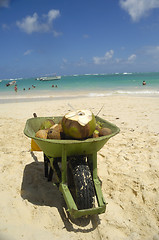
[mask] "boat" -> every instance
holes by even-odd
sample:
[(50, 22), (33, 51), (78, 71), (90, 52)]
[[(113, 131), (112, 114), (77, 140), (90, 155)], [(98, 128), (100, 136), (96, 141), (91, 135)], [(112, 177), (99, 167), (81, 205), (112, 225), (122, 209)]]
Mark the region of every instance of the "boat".
[(61, 78), (61, 76), (51, 76), (53, 77), (49, 76), (51, 77), (43, 77), (37, 78), (34, 80), (45, 81), (49, 81), (60, 80)]
[(16, 83), (16, 81), (10, 81), (12, 82), (8, 82), (6, 85), (7, 87), (13, 85), (17, 84)]

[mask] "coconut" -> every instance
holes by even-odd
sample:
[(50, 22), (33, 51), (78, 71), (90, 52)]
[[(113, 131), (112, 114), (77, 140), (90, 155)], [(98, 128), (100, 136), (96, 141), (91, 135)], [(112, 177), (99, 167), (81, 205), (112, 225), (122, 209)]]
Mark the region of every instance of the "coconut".
[(61, 139), (61, 137), (60, 132), (55, 129), (51, 129), (48, 131), (47, 138), (50, 139)]
[(76, 111), (70, 112), (65, 115), (62, 120), (62, 125), (63, 131), (65, 135), (75, 139), (85, 139), (91, 136), (93, 133), (96, 127), (96, 122), (94, 114), (89, 110), (78, 110)]
[(62, 127), (61, 123), (57, 123), (59, 124), (55, 124), (51, 127), (49, 128), (51, 129), (55, 129), (61, 131), (59, 132), (63, 131), (62, 128)]
[(35, 137), (45, 139), (47, 139), (47, 136), (48, 130), (43, 129), (38, 131), (37, 131), (35, 135)]
[(50, 139), (61, 139), (62, 128), (61, 124), (55, 124), (55, 125), (51, 127), (48, 131), (47, 138)]
[(47, 129), (48, 129), (54, 125), (55, 124), (53, 120), (51, 119), (47, 119), (41, 124), (40, 129), (40, 130)]
[(93, 136), (91, 137), (95, 138), (98, 138), (99, 136), (99, 132), (100, 131), (96, 130), (93, 132)]
[(103, 136), (110, 135), (112, 132), (112, 130), (108, 128), (103, 128), (99, 129), (99, 136)]

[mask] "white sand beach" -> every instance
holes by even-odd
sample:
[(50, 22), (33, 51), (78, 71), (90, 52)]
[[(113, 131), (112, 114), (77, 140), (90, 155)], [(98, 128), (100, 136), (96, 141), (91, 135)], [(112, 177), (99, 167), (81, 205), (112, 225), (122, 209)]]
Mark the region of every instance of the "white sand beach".
[[(94, 239), (98, 240), (159, 240), (159, 97), (109, 96), (108, 97), (92, 98), (53, 99), (48, 101), (21, 102), (0, 104), (0, 218), (0, 240), (45, 240), (43, 239), (52, 240), (90, 240)], [(30, 139), (25, 136), (23, 132), (27, 118), (33, 118), (33, 113), (37, 113), (38, 116), (56, 116), (63, 115), (70, 110), (68, 103), (77, 109), (90, 109), (96, 115), (103, 105), (103, 108), (99, 114), (100, 117), (105, 119), (116, 125), (120, 128), (120, 133), (109, 140), (98, 153), (98, 175), (102, 181), (102, 191), (107, 204), (106, 213), (85, 219), (69, 219), (65, 210), (65, 203), (63, 197), (57, 188), (44, 177), (43, 162), (43, 152), (35, 152), (31, 155), (30, 148)]]

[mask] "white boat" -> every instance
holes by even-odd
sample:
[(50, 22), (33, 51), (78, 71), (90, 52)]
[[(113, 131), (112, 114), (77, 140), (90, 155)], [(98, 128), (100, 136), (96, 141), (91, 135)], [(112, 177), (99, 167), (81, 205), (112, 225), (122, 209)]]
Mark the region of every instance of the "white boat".
[(13, 85), (17, 84), (16, 83), (16, 81), (10, 81), (12, 82), (8, 82), (6, 85), (7, 87)]
[(10, 85), (12, 85), (16, 84), (16, 81), (13, 81), (9, 82)]
[(36, 78), (35, 80), (43, 81), (47, 81), (60, 80), (61, 78), (61, 76), (51, 76), (53, 77), (49, 76), (51, 77), (44, 77)]

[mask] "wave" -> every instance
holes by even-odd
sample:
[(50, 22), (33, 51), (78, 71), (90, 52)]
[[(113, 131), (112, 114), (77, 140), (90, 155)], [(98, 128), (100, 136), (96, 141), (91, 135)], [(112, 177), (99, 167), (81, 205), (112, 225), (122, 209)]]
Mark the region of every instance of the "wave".
[(106, 92), (108, 93), (89, 93), (88, 96), (91, 97), (101, 97), (113, 95), (112, 94), (111, 92)]
[(123, 75), (129, 75), (133, 73), (128, 72), (130, 73), (124, 72)]
[(134, 96), (155, 97), (159, 97), (159, 91), (153, 90), (141, 91), (115, 90), (117, 91), (98, 92), (80, 92), (72, 94), (66, 92), (64, 95), (62, 92), (58, 92), (58, 94), (51, 95), (53, 94), (50, 91), (47, 95), (42, 93), (43, 92), (38, 92), (40, 93), (35, 95), (31, 94), (17, 95), (13, 94), (9, 95), (1, 95), (0, 98), (0, 103), (19, 102), (38, 101), (54, 100), (61, 99), (70, 99), (88, 97), (90, 98), (93, 97), (101, 98), (99, 97), (118, 96)]
[(91, 97), (102, 97), (114, 95), (138, 95), (151, 96), (149, 95), (155, 96), (159, 96), (159, 91), (154, 90), (140, 91), (130, 91), (124, 90), (126, 91), (122, 90), (115, 90), (117, 91), (104, 92), (106, 93), (102, 92), (104, 93), (96, 92), (88, 93), (88, 96)]
[(23, 80), (23, 78), (21, 77), (17, 78), (10, 78), (6, 79), (8, 78), (4, 79), (2, 79), (0, 80), (7, 81), (12, 81), (19, 80)]
[(139, 94), (144, 95), (151, 95), (149, 94), (154, 95), (159, 95), (159, 91), (154, 90), (140, 91), (130, 91), (118, 90), (113, 93), (120, 94), (127, 94), (134, 95), (138, 94), (141, 95)]

